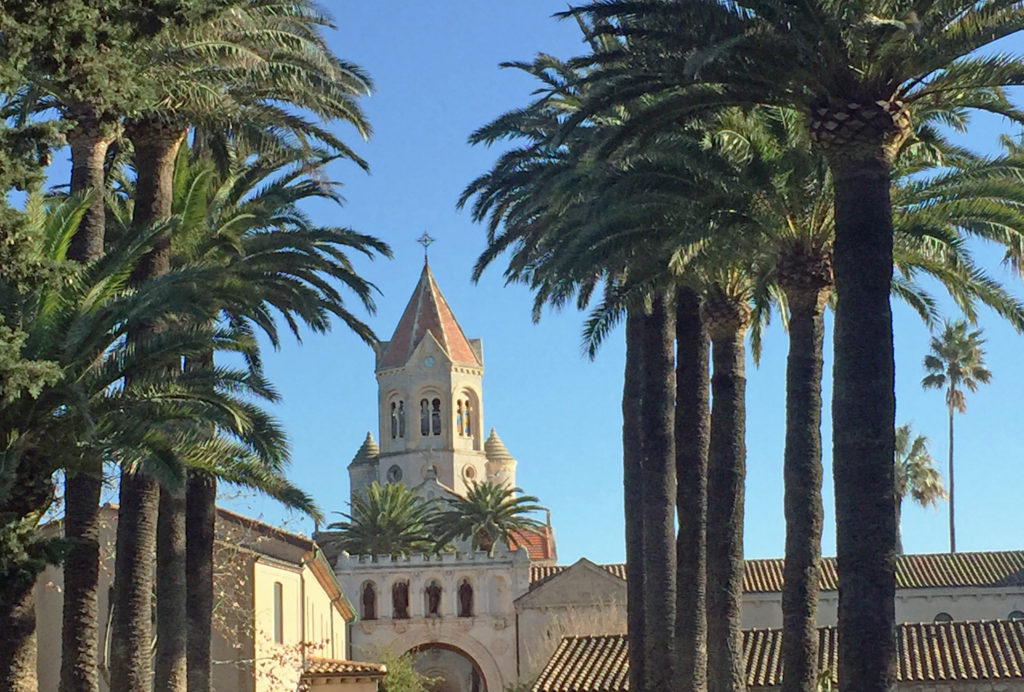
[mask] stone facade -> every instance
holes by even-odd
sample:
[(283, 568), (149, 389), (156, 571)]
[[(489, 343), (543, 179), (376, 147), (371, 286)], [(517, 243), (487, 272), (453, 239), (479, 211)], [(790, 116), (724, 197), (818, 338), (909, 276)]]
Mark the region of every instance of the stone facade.
[[(351, 594), (361, 617), (352, 630), (353, 657), (374, 661), (384, 650), (402, 654), (409, 651), (421, 652), (416, 664), (422, 672), (443, 678), (444, 690), (471, 692), (501, 689), (517, 680), (516, 615), (515, 598), (529, 588), (529, 558), (524, 550), (511, 552), (498, 550), (493, 558), (482, 552), (450, 553), (439, 556), (413, 556), (406, 558), (378, 557), (376, 563), (369, 557), (351, 557), (344, 553), (335, 559), (335, 569), (346, 593)], [(428, 588), (438, 586), (436, 601), (432, 603)]]

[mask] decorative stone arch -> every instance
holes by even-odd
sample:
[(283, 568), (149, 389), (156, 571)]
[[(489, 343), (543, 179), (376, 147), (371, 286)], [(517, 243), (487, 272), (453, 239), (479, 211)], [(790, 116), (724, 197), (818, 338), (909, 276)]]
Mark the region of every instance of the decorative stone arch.
[(444, 630), (446, 631), (425, 633), (421, 631), (410, 631), (394, 640), (389, 646), (393, 651), (407, 653), (430, 647), (448, 648), (465, 656), (473, 663), (483, 678), (488, 692), (501, 692), (513, 679), (505, 679), (496, 661), (487, 648), (474, 638), (461, 632)]
[(478, 598), (476, 580), (468, 574), (464, 574), (457, 577), (455, 581), (455, 589), (453, 596), (455, 603), (456, 617), (467, 618), (475, 617), (479, 610)]
[[(412, 398), (412, 409), (409, 414), (409, 428), (407, 434), (414, 430), (419, 440), (446, 439), (446, 427), (444, 422), (451, 413), (444, 408), (449, 405), (448, 398), (435, 385), (427, 385), (418, 390)], [(440, 406), (439, 415), (440, 420), (439, 433), (434, 435), (434, 402), (439, 402)], [(427, 401), (426, 433), (424, 435), (422, 402)]]
[(401, 448), (410, 435), (410, 426), (416, 424), (415, 413), (415, 405), (411, 404), (408, 392), (397, 387), (393, 387), (381, 393), (380, 404), (380, 425), (381, 441), (387, 449)]
[(379, 618), (380, 614), (380, 590), (375, 580), (371, 579), (366, 579), (361, 584), (359, 590), (359, 611), (361, 619), (366, 620), (375, 620)]
[[(478, 450), (482, 448), (482, 438), (481, 401), (479, 393), (471, 387), (463, 386), (456, 391), (452, 403), (452, 427), (457, 438), (468, 439), (472, 441), (472, 448)], [(464, 426), (460, 427), (459, 408), (466, 409), (468, 405), (468, 435)], [(463, 416), (467, 416), (464, 411)]]

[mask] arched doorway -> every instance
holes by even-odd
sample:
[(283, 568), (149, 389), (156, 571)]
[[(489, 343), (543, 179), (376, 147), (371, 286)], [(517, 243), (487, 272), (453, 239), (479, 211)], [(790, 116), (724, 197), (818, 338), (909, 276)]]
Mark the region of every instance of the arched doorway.
[(435, 680), (431, 692), (487, 692), (486, 684), (480, 667), (475, 660), (459, 648), (447, 644), (431, 643), (413, 648), (410, 652), (414, 658), (413, 668), (418, 672)]

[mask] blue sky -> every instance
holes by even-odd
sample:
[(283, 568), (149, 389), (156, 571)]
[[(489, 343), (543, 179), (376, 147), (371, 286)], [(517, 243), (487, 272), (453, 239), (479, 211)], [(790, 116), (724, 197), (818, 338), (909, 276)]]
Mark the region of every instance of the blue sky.
[[(522, 287), (504, 287), (499, 262), (475, 285), (469, 280), (473, 262), (484, 246), (484, 230), (454, 205), (465, 184), (488, 168), (499, 152), (465, 144), (468, 134), (501, 113), (526, 103), (535, 84), (523, 74), (497, 68), (501, 61), (530, 59), (538, 51), (566, 57), (584, 52), (576, 24), (550, 18), (566, 3), (544, 0), (515, 2), (338, 2), (326, 3), (339, 28), (329, 36), (336, 53), (369, 71), (378, 91), (363, 103), (375, 135), (355, 149), (371, 163), (369, 176), (349, 164), (338, 164), (331, 173), (345, 185), (346, 206), (311, 208), (324, 223), (342, 224), (387, 240), (396, 252), (394, 261), (358, 261), (358, 269), (380, 288), (377, 314), (367, 318), (382, 339), (388, 339), (413, 289), (422, 265), (422, 249), (414, 241), (424, 230), (437, 239), (429, 254), (434, 275), (467, 336), (484, 340), (484, 425), (495, 428), (518, 461), (518, 483), (551, 509), (562, 563), (584, 556), (599, 562), (621, 561), (624, 557), (621, 482), (621, 386), (624, 361), (621, 330), (612, 334), (594, 363), (580, 356), (581, 315), (571, 311), (546, 314), (537, 326), (530, 321), (531, 295)], [(266, 368), (285, 399), (275, 410), (288, 431), (293, 445), (292, 477), (328, 512), (346, 509), (349, 490), (346, 467), (369, 429), (376, 436), (376, 383), (371, 350), (340, 328), (327, 336), (307, 335), (301, 346), (287, 341), (279, 352), (266, 354)], [(1020, 337), (988, 313), (980, 320), (988, 338), (988, 360), (995, 381), (970, 398), (968, 415), (957, 419), (957, 546), (963, 550), (1021, 548), (1024, 428), (1020, 423), (1018, 396), (1024, 377)], [(785, 335), (776, 323), (769, 330), (760, 367), (748, 363), (748, 469), (745, 546), (747, 557), (781, 556), (784, 543), (781, 470), (784, 423)], [(930, 438), (932, 454), (944, 465), (946, 451), (945, 412), (941, 392), (923, 392), (919, 386), (929, 334), (916, 315), (899, 305), (895, 306), (898, 422), (909, 422)], [(904, 541), (907, 552), (941, 552), (947, 545), (945, 507), (937, 511), (908, 507), (904, 513)], [(229, 506), (299, 530), (311, 530), (311, 522), (291, 516), (266, 499), (225, 496)], [(835, 554), (828, 410), (825, 414), (826, 512), (824, 554)], [(979, 119), (970, 139), (975, 146), (990, 147), (1001, 123)], [(995, 275), (1020, 290), (1020, 281), (998, 265), (999, 253), (984, 253)], [(354, 143), (357, 135), (340, 129)]]

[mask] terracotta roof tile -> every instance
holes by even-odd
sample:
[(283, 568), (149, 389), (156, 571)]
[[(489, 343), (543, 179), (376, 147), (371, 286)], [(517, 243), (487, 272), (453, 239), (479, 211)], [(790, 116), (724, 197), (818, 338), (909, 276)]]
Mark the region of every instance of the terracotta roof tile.
[(387, 671), (385, 665), (375, 663), (340, 660), (311, 658), (306, 661), (305, 669), (300, 678), (299, 692), (308, 692), (317, 686), (314, 681), (326, 681), (336, 679), (366, 678), (375, 679), (382, 678)]
[(417, 285), (397, 325), (394, 333), (384, 349), (377, 367), (381, 369), (399, 367), (407, 363), (417, 345), (430, 332), (453, 362), (478, 366), (482, 365), (440, 291), (429, 268), (426, 264)]
[[(898, 588), (989, 587), (1024, 586), (1024, 551), (993, 551), (972, 553), (905, 555), (898, 558), (896, 572)], [(782, 590), (784, 561), (780, 558), (747, 560), (745, 564), (744, 590), (749, 593), (767, 593), (778, 592)], [(820, 574), (822, 591), (837, 591), (838, 580), (834, 558), (826, 558), (822, 560)], [(531, 583), (547, 580), (567, 567), (564, 566), (531, 567)], [(621, 564), (610, 564), (603, 567), (625, 579), (625, 566)]]
[[(942, 682), (972, 680), (1024, 680), (1024, 621), (955, 622), (899, 625), (897, 633), (898, 655), (897, 680), (901, 682)], [(627, 642), (624, 634), (564, 638), (534, 685), (533, 692), (620, 692), (628, 690)], [(750, 630), (744, 632), (744, 657), (747, 687), (752, 688), (774, 687), (781, 683), (781, 630)], [(819, 670), (836, 671), (838, 662), (836, 627), (819, 628)]]
[[(513, 532), (514, 542), (509, 545), (510, 550), (514, 550), (520, 547), (525, 547), (531, 560), (552, 560), (556, 558), (554, 539), (550, 527), (545, 527), (535, 530), (525, 530)], [(532, 570), (536, 568), (531, 567), (531, 582), (532, 580)]]

